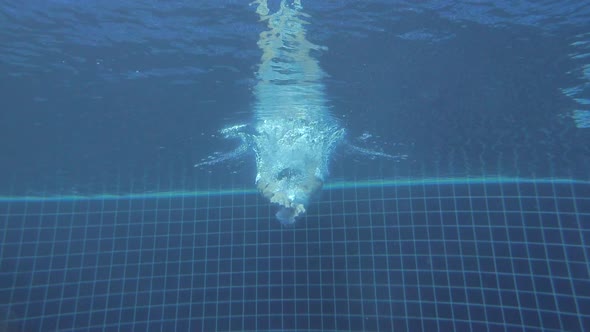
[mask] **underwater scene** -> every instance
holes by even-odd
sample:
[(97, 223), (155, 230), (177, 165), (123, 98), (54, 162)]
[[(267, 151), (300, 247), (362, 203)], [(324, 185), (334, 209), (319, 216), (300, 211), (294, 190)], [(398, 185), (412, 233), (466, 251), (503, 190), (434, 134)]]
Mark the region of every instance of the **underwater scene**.
[(582, 1), (454, 1), (351, 0), (333, 1), (291, 0), (120, 1), (60, 0), (0, 1), (0, 270), (0, 331), (590, 331), (590, 119), (590, 7)]

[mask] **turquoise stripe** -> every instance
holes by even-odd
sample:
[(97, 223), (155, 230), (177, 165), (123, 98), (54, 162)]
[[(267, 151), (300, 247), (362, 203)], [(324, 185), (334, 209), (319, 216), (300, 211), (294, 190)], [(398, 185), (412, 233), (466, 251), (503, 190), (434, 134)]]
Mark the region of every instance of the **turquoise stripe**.
[[(324, 190), (332, 190), (358, 188), (396, 187), (411, 186), (464, 185), (501, 184), (513, 184), (517, 183), (526, 184), (528, 183), (533, 184), (577, 184), (590, 185), (590, 180), (585, 180), (562, 178), (542, 178), (538, 179), (532, 178), (504, 177), (457, 177), (455, 178), (391, 179), (360, 181), (356, 182), (350, 181), (341, 181), (328, 184), (324, 186)], [(209, 191), (171, 191), (143, 193), (113, 194), (108, 193), (92, 195), (59, 195), (37, 196), (0, 196), (0, 202), (33, 202), (66, 201), (111, 200), (132, 200), (170, 198), (175, 198), (242, 195), (257, 194), (257, 190), (253, 188), (236, 189)]]

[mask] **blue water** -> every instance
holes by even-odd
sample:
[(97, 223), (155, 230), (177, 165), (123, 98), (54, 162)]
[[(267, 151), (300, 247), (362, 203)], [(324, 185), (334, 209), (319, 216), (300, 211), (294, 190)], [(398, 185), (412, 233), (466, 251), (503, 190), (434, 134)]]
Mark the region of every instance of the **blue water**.
[[(164, 2), (121, 1), (104, 3), (88, 1), (52, 1), (4, 2), (0, 8), (0, 72), (0, 90), (2, 94), (1, 148), (4, 156), (0, 171), (4, 176), (0, 189), (3, 194), (95, 193), (239, 186), (252, 186), (254, 156), (225, 168), (201, 171), (193, 169), (191, 165), (214, 152), (229, 151), (236, 143), (217, 138), (217, 131), (231, 124), (252, 122), (254, 73), (259, 62), (258, 35), (264, 28), (248, 1)], [(316, 55), (329, 76), (324, 82), (334, 115), (342, 120), (351, 141), (368, 134), (367, 148), (409, 155), (407, 162), (397, 164), (380, 161), (363, 162), (364, 158), (343, 153), (332, 168), (332, 179), (457, 176), (481, 176), (560, 177), (589, 179), (589, 130), (576, 127), (572, 112), (588, 108), (573, 99), (588, 99), (587, 57), (572, 59), (572, 53), (587, 54), (589, 8), (576, 1), (556, 3), (520, 2), (518, 6), (505, 2), (447, 4), (443, 2), (336, 1), (303, 3), (305, 11), (311, 15), (308, 39), (328, 49)], [(566, 96), (560, 89), (579, 88), (576, 96)], [(227, 173), (239, 172), (231, 184), (227, 184)]]
[[(210, 155), (235, 149), (240, 143), (224, 139), (218, 131), (231, 125), (252, 124), (256, 73), (261, 55), (257, 42), (265, 28), (249, 1), (132, 1), (0, 0), (0, 323), (14, 330), (72, 331), (159, 330), (310, 330), (407, 331), (430, 330), (515, 330), (580, 331), (590, 328), (590, 273), (588, 269), (590, 200), (590, 5), (583, 1), (302, 1), (307, 18), (307, 40), (326, 48), (313, 54), (327, 75), (323, 82), (331, 112), (347, 130), (347, 140), (360, 148), (405, 157), (398, 160), (369, 157), (343, 149), (336, 151), (324, 190), (310, 206), (306, 217), (287, 227), (275, 220), (276, 209), (258, 195), (254, 182), (256, 170), (253, 153), (206, 169), (192, 166)], [(269, 1), (272, 11), (280, 1)]]

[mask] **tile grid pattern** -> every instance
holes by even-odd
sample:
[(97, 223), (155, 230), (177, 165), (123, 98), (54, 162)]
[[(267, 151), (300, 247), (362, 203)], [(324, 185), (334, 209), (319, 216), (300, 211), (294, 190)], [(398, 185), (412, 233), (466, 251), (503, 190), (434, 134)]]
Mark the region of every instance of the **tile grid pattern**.
[(590, 307), (590, 271), (588, 258), (590, 238), (590, 189), (587, 184), (544, 181), (500, 183), (417, 183), (394, 186), (375, 183), (325, 191), (319, 202), (310, 208), (307, 217), (291, 227), (284, 227), (274, 220), (274, 210), (255, 194), (244, 192), (194, 197), (164, 195), (143, 199), (54, 200), (37, 202), (12, 200), (0, 203), (0, 313), (21, 330), (61, 331), (76, 330), (106, 331), (185, 330), (219, 331), (238, 330), (348, 330), (367, 331), (464, 330), (506, 331), (535, 329), (577, 331), (590, 330), (590, 315), (583, 309)]

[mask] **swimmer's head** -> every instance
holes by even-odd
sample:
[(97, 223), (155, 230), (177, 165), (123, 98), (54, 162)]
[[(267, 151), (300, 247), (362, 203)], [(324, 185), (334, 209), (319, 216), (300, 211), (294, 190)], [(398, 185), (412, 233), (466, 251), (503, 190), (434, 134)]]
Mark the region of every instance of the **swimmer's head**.
[(279, 220), (284, 224), (293, 223), (297, 217), (305, 212), (305, 208), (311, 197), (315, 195), (321, 189), (323, 182), (315, 171), (304, 168), (285, 167), (274, 170), (270, 170), (265, 174), (259, 172), (257, 179), (257, 185), (262, 194), (272, 202), (281, 206), (281, 210), (276, 215)]

